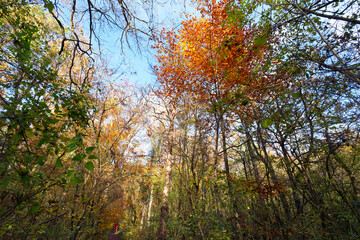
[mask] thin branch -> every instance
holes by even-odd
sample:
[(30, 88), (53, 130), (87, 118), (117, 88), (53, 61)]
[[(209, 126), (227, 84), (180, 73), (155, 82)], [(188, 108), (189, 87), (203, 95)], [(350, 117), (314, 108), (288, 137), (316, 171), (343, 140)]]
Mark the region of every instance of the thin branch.
[(320, 13), (316, 11), (305, 8), (299, 7), (297, 7), (301, 10), (306, 13), (310, 13), (318, 16), (330, 19), (335, 19), (344, 21), (356, 24), (360, 24), (360, 21), (356, 19), (347, 18), (335, 15), (331, 15)]
[[(298, 4), (294, 3), (290, 3), (300, 10), (301, 14), (305, 16), (310, 22), (316, 31), (320, 36), (321, 38), (329, 48), (334, 55), (345, 68), (348, 69), (347, 65), (342, 58), (341, 58), (323, 35), (317, 26), (314, 22), (308, 15), (307, 13), (302, 10), (302, 9)], [(342, 72), (349, 78), (358, 84), (360, 84), (360, 80), (358, 76), (351, 70), (347, 70)]]

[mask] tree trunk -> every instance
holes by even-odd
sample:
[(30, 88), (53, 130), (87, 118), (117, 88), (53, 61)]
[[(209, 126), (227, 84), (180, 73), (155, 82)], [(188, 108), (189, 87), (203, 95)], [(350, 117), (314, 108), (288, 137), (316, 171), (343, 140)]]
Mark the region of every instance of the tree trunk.
[(159, 240), (166, 239), (167, 231), (167, 224), (169, 213), (169, 205), (168, 203), (169, 193), (171, 185), (171, 177), (173, 161), (173, 146), (175, 138), (174, 126), (175, 116), (175, 110), (176, 109), (172, 108), (169, 115), (170, 121), (169, 134), (168, 149), (166, 161), (165, 166), (165, 182), (164, 186), (162, 204), (160, 218)]
[(150, 197), (148, 209), (147, 218), (147, 225), (148, 227), (150, 223), (151, 213), (152, 208), (153, 196), (154, 185), (152, 184), (151, 188)]

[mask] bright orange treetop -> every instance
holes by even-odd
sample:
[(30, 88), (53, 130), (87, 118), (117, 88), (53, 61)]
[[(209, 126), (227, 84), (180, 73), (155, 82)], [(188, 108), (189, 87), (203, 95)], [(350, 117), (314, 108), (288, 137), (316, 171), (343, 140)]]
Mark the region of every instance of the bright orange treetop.
[(155, 67), (158, 79), (162, 85), (162, 92), (173, 97), (179, 97), (185, 92), (190, 93), (193, 98), (204, 103), (219, 103), (225, 100), (232, 101), (240, 96), (250, 99), (256, 99), (260, 93), (255, 90), (267, 87), (274, 81), (257, 71), (266, 62), (268, 51), (268, 45), (265, 39), (255, 39), (255, 29), (248, 27), (242, 27), (238, 24), (230, 24), (227, 10), (230, 0), (216, 1), (206, 0), (200, 2), (198, 8), (202, 17), (194, 17), (182, 22), (182, 26), (177, 32), (173, 29), (167, 32), (163, 31), (155, 47), (158, 53), (159, 66)]

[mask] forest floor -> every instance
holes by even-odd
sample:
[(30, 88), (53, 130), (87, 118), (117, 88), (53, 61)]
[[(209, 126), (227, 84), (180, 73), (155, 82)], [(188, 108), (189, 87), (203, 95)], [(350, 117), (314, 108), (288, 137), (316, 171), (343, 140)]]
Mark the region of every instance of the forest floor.
[(118, 240), (119, 239), (118, 234), (112, 233), (110, 233), (108, 239), (109, 240)]

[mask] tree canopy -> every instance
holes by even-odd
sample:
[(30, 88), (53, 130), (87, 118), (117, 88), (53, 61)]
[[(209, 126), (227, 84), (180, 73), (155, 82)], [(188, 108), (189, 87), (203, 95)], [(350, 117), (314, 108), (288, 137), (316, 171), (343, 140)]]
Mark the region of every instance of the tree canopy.
[[(359, 1), (307, 0), (303, 1), (219, 0), (185, 1), (184, 5), (190, 10), (174, 28), (165, 28), (157, 17), (161, 17), (160, 4), (155, 1), (101, 1), (3, 0), (0, 6), (0, 239), (294, 239), (358, 239), (360, 235), (359, 150), (360, 108), (359, 97), (359, 30)], [(140, 52), (152, 52), (155, 57), (151, 64), (156, 84), (143, 89), (124, 77), (128, 62), (118, 62), (119, 66), (112, 68), (111, 56), (106, 56), (107, 35), (113, 35), (124, 55), (128, 48)]]

